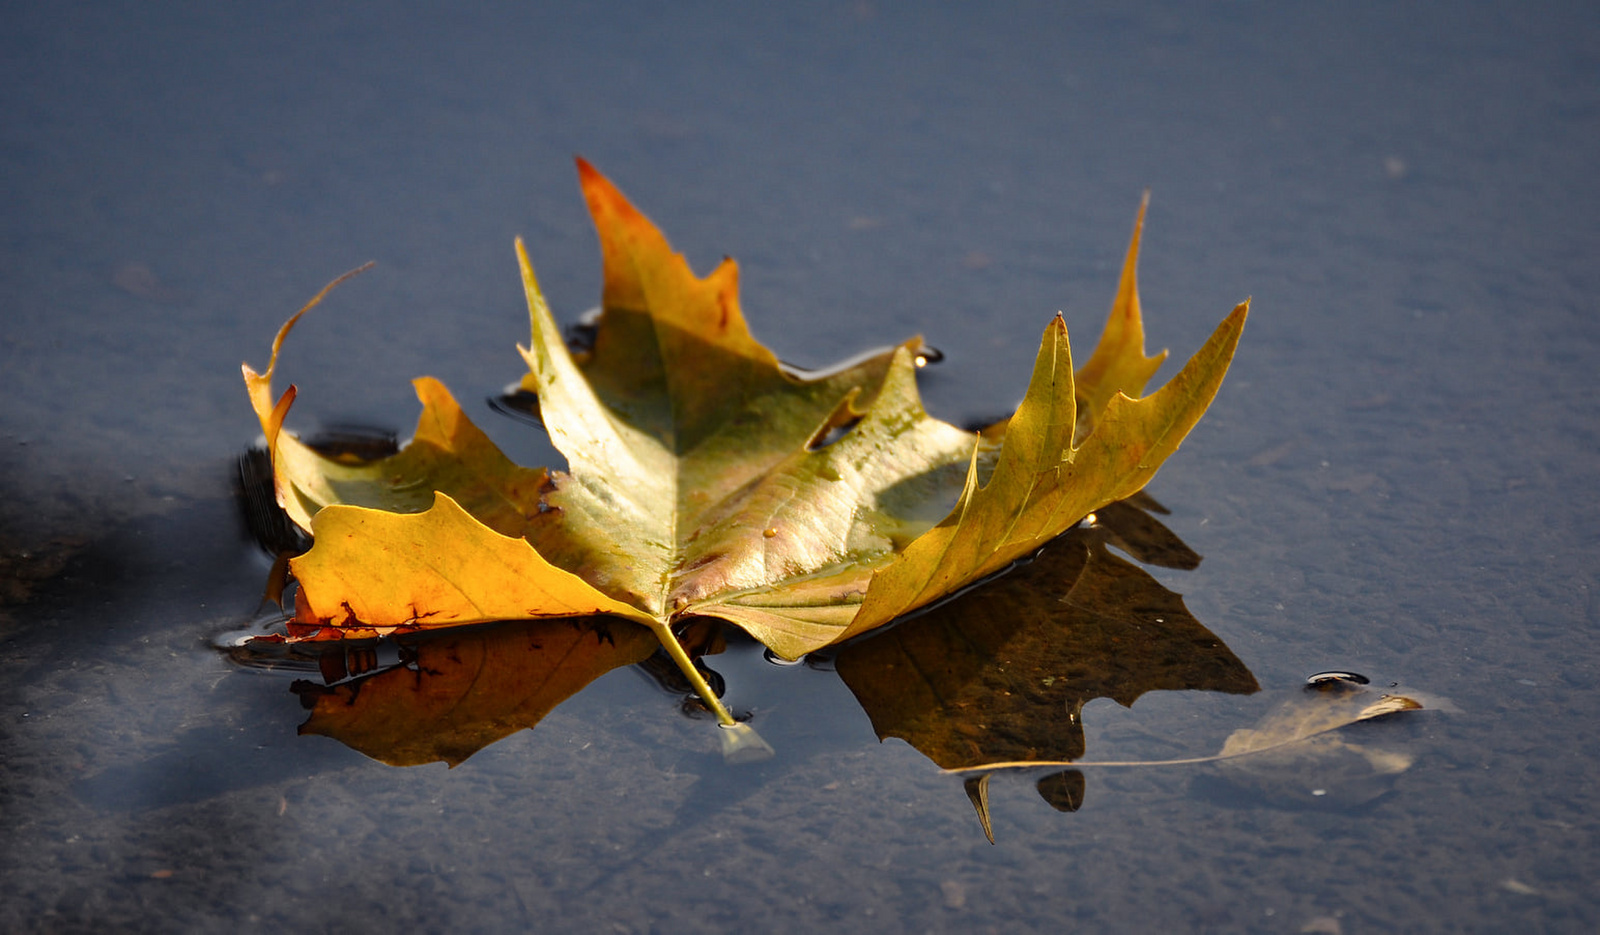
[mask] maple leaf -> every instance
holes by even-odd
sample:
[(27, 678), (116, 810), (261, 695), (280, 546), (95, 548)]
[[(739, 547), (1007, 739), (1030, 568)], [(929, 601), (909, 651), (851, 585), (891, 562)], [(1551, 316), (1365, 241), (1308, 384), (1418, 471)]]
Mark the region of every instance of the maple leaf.
[(1221, 383), (1244, 323), (1249, 303), (1239, 304), (1180, 372), (1155, 394), (1139, 396), (1162, 357), (1146, 357), (1135, 274), (1143, 207), (1104, 336), (1088, 362), (1075, 375), (1062, 317), (1047, 325), (1026, 395), (1013, 417), (975, 436), (927, 415), (915, 386), (919, 338), (818, 373), (787, 367), (753, 337), (740, 308), (733, 260), (698, 278), (660, 232), (590, 165), (578, 161), (582, 189), (600, 236), (605, 288), (591, 351), (572, 354), (546, 305), (520, 239), (516, 246), (532, 323), (523, 382), (553, 443), (567, 457), (567, 470), (528, 469), (510, 462), (431, 377), (414, 383), (424, 407), (414, 439), (394, 456), (370, 460), (322, 455), (282, 428), (295, 388), (273, 401), (271, 382), (283, 340), (307, 306), (280, 329), (266, 372), (243, 371), (271, 455), (277, 500), (315, 544), (289, 566), (299, 585), (290, 639), (366, 637), (498, 620), (612, 614), (649, 626), (725, 725), (733, 724), (672, 633), (675, 623), (701, 615), (731, 620), (787, 659), (867, 632), (1002, 570), (1103, 505), (1140, 491), (1203, 413)]

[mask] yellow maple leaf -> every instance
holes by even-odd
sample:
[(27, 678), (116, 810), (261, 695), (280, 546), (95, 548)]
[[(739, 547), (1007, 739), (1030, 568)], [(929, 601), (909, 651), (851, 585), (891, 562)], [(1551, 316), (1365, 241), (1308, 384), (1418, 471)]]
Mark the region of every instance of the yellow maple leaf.
[(272, 456), (277, 499), (315, 544), (290, 564), (299, 586), (291, 639), (333, 639), (514, 619), (613, 614), (650, 627), (726, 725), (732, 723), (673, 635), (673, 625), (696, 615), (729, 619), (788, 659), (866, 632), (989, 576), (1068, 529), (1088, 512), (1140, 490), (1203, 413), (1218, 389), (1244, 325), (1248, 303), (1239, 304), (1176, 377), (1153, 395), (1138, 396), (1164, 355), (1146, 358), (1135, 276), (1138, 225), (1104, 337), (1076, 375), (1061, 316), (1048, 324), (1026, 395), (1013, 418), (976, 436), (927, 415), (915, 386), (919, 338), (815, 374), (788, 368), (751, 335), (738, 300), (736, 265), (728, 259), (702, 279), (610, 182), (580, 159), (581, 184), (600, 236), (604, 270), (603, 308), (589, 353), (572, 354), (546, 305), (520, 240), (516, 246), (533, 326), (521, 388), (537, 397), (539, 419), (569, 463), (563, 472), (514, 465), (464, 415), (446, 389), (430, 377), (415, 381), (424, 409), (413, 441), (393, 456), (371, 460), (325, 457), (282, 428), (294, 387), (274, 401), (270, 385), (281, 345), (299, 313), (280, 330), (266, 372), (243, 371)]

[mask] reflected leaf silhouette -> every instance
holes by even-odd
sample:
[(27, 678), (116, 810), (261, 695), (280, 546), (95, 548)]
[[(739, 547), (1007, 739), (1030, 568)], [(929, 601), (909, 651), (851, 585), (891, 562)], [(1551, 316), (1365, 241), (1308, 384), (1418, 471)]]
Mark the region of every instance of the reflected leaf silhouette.
[(1066, 770), (1045, 775), (1036, 782), (1036, 789), (1041, 797), (1056, 810), (1063, 812), (1075, 812), (1082, 806), (1086, 792), (1086, 778), (1080, 770)]
[(1112, 533), (1100, 527), (1079, 527), (1056, 540), (1033, 560), (980, 590), (966, 594), (883, 633), (845, 647), (837, 654), (836, 669), (868, 714), (879, 738), (900, 737), (945, 770), (998, 762), (1075, 760), (1083, 757), (1085, 744), (1080, 712), (1088, 701), (1106, 696), (1127, 707), (1145, 692), (1156, 690), (1204, 690), (1243, 694), (1258, 691), (1256, 679), (1234, 653), (1189, 613), (1181, 600), (1142, 570), (1106, 549)]
[(401, 651), (400, 663), (343, 680), (345, 660), (371, 651), (358, 649), (324, 661), (325, 685), (301, 679), (292, 687), (312, 713), (298, 732), (331, 737), (370, 757), (397, 767), (442, 761), (454, 767), (485, 746), (519, 730), (532, 728), (559, 704), (611, 669), (644, 661), (658, 648), (657, 639), (644, 627), (616, 618), (577, 618), (553, 621), (519, 622), (452, 632), (447, 635), (397, 638)]
[(1095, 511), (1093, 524), (1105, 530), (1109, 544), (1123, 551), (1144, 564), (1181, 570), (1192, 570), (1200, 564), (1201, 556), (1195, 552), (1174, 533), (1150, 513), (1168, 513), (1160, 503), (1142, 491), (1133, 496), (1107, 505)]

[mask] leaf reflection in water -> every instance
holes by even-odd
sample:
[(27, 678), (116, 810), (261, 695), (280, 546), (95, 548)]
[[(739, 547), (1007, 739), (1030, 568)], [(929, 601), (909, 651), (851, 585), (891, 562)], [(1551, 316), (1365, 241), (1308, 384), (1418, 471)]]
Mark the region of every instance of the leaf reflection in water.
[(1082, 710), (1094, 698), (1111, 698), (1126, 707), (1151, 690), (1197, 690), (1246, 695), (1260, 690), (1248, 667), (1186, 610), (1181, 599), (1132, 563), (1111, 553), (1110, 544), (1151, 564), (1193, 569), (1201, 558), (1150, 514), (1166, 510), (1142, 493), (1103, 510), (1000, 580), (840, 650), (834, 664), (869, 716), (880, 739), (898, 736), (948, 772), (959, 773), (986, 837), (994, 843), (988, 796), (990, 780), (1002, 770), (1033, 769), (1040, 798), (1058, 811), (1077, 811), (1086, 798), (1085, 768), (1218, 764), (1219, 773), (1208, 777), (1265, 804), (1309, 798), (1326, 806), (1349, 806), (1372, 800), (1412, 763), (1409, 754), (1350, 743), (1331, 732), (1352, 724), (1421, 708), (1450, 709), (1443, 699), (1369, 688), (1361, 675), (1323, 672), (1274, 708), (1254, 727), (1234, 730), (1218, 753), (1161, 761), (1086, 760)]
[[(1180, 598), (1132, 563), (1111, 553), (1109, 543), (1150, 563), (1190, 570), (1201, 559), (1150, 513), (1166, 511), (1143, 493), (1098, 511), (1089, 524), (1071, 530), (1003, 578), (839, 651), (836, 669), (866, 711), (880, 739), (899, 737), (946, 770), (972, 769), (998, 763), (1072, 762), (1085, 755), (1082, 707), (1095, 698), (1110, 698), (1125, 706), (1152, 690), (1203, 690), (1247, 695), (1260, 689), (1252, 673), (1227, 646), (1190, 614)], [(1044, 774), (1036, 784), (1040, 796), (1058, 811), (1075, 811), (1083, 804), (1087, 780), (1075, 769)], [(963, 781), (987, 838), (994, 842), (988, 806), (988, 771)]]
[(1106, 696), (1127, 707), (1151, 690), (1202, 690), (1244, 694), (1260, 688), (1247, 667), (1185, 608), (1181, 599), (1135, 565), (1107, 550), (1108, 531), (1093, 527), (1075, 529), (1051, 544), (1035, 560), (988, 586), (839, 651), (836, 670), (866, 710), (880, 739), (899, 736), (944, 769), (963, 769), (996, 762), (1078, 760), (1086, 750), (1080, 712), (1088, 701)]
[[(1054, 810), (1076, 811), (1085, 803), (1085, 769), (1221, 762), (1232, 785), (1300, 785), (1313, 774), (1332, 777), (1359, 800), (1410, 764), (1408, 756), (1342, 742), (1328, 732), (1358, 721), (1423, 707), (1421, 696), (1378, 692), (1345, 673), (1322, 673), (1254, 727), (1234, 731), (1220, 752), (1175, 760), (1141, 762), (1086, 760), (1082, 709), (1092, 699), (1109, 697), (1125, 707), (1153, 690), (1255, 693), (1260, 687), (1241, 659), (1185, 609), (1182, 599), (1109, 546), (1167, 567), (1192, 568), (1200, 559), (1151, 514), (1165, 510), (1143, 494), (1101, 511), (1001, 578), (836, 651), (831, 663), (861, 705), (880, 739), (900, 737), (946, 771), (959, 772), (986, 836), (993, 841), (988, 802), (990, 779), (1000, 771), (1033, 767), (1036, 791)], [(556, 706), (614, 667), (647, 663), (659, 647), (651, 630), (619, 618), (588, 617), (545, 621), (525, 621), (330, 646), (317, 656), (323, 684), (301, 679), (293, 687), (312, 714), (299, 732), (329, 736), (381, 762), (402, 767), (440, 761), (454, 765), (507, 735), (534, 726)], [(724, 648), (720, 622), (702, 617), (680, 635), (698, 666)], [(690, 688), (663, 684), (676, 695)]]
[(363, 649), (335, 649), (324, 658), (323, 673), (328, 686), (301, 679), (292, 687), (312, 713), (298, 732), (332, 737), (370, 757), (398, 767), (443, 761), (454, 767), (480, 749), (516, 731), (531, 728), (559, 704), (608, 671), (648, 659), (658, 646), (655, 637), (644, 627), (614, 618), (578, 618), (569, 620), (509, 623), (430, 637), (396, 639), (402, 650), (399, 663), (343, 679), (346, 661), (363, 659)]

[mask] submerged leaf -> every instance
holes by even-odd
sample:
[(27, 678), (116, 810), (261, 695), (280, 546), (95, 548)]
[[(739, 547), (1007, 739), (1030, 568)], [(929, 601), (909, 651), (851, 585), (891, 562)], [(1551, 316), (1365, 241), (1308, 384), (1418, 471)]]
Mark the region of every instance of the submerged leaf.
[[(1222, 750), (1215, 754), (1164, 760), (1067, 760), (1029, 759), (989, 762), (945, 770), (953, 773), (1047, 766), (1120, 768), (1231, 763), (1268, 754), (1285, 753), (1288, 757), (1301, 756), (1308, 742), (1324, 743), (1332, 731), (1360, 722), (1388, 715), (1430, 708), (1449, 710), (1449, 702), (1416, 693), (1378, 692), (1356, 685), (1346, 685), (1337, 692), (1309, 689), (1285, 701), (1253, 728), (1239, 728), (1229, 736)], [(1410, 767), (1410, 757), (1375, 750), (1369, 760), (1373, 767), (1385, 772), (1398, 772)], [(1362, 750), (1352, 745), (1342, 745), (1353, 750)]]
[(1233, 731), (1222, 748), (1214, 775), (1196, 778), (1200, 788), (1236, 798), (1295, 807), (1346, 808), (1363, 804), (1388, 792), (1395, 777), (1413, 765), (1411, 753), (1352, 742), (1336, 729), (1358, 722), (1423, 708), (1426, 701), (1410, 694), (1378, 693), (1351, 682), (1330, 681), (1311, 686), (1289, 698), (1254, 727)]
[[(648, 625), (683, 667), (688, 664), (671, 627), (696, 615), (729, 619), (788, 659), (861, 634), (987, 577), (1065, 531), (1091, 511), (1140, 490), (1193, 426), (1218, 389), (1245, 321), (1241, 304), (1175, 378), (1151, 396), (1138, 396), (1162, 357), (1146, 357), (1134, 272), (1140, 228), (1136, 230), (1104, 338), (1076, 379), (1061, 317), (1047, 327), (1027, 394), (1015, 416), (976, 437), (927, 415), (915, 386), (920, 337), (816, 374), (789, 369), (752, 336), (737, 299), (737, 268), (731, 259), (699, 278), (656, 228), (595, 170), (579, 161), (583, 191), (599, 232), (604, 266), (603, 306), (589, 351), (573, 356), (545, 303), (520, 241), (516, 246), (532, 323), (522, 390), (537, 397), (539, 419), (567, 461), (566, 471), (517, 467), (468, 421), (443, 386), (426, 377), (416, 382), (424, 407), (416, 436), (399, 453), (372, 460), (321, 454), (283, 429), (294, 387), (275, 400), (270, 386), (283, 340), (299, 314), (281, 329), (264, 375), (245, 367), (246, 384), (272, 456), (277, 500), (315, 543), (289, 566), (300, 587), (291, 639), (328, 639), (497, 621), (611, 612)], [(732, 720), (713, 697), (706, 699), (727, 725)]]
[(1083, 804), (1086, 785), (1084, 769), (1214, 765), (1214, 771), (1195, 778), (1195, 790), (1238, 803), (1344, 808), (1361, 805), (1388, 792), (1393, 779), (1413, 764), (1409, 753), (1353, 743), (1336, 733), (1341, 728), (1380, 717), (1429, 707), (1450, 710), (1449, 702), (1413, 694), (1377, 693), (1351, 683), (1297, 691), (1253, 727), (1235, 730), (1217, 754), (1166, 760), (1099, 760), (1053, 761), (1040, 758), (982, 763), (945, 771), (963, 775), (963, 786), (973, 804), (987, 839), (994, 844), (987, 794), (991, 780), (1006, 771), (1069, 766), (1073, 768), (1041, 775), (1034, 786), (1041, 798), (1058, 811), (1076, 811)]
[(1353, 723), (1400, 712), (1423, 709), (1423, 702), (1407, 695), (1377, 692), (1347, 683), (1339, 687), (1319, 689), (1310, 688), (1283, 703), (1255, 727), (1236, 730), (1227, 738), (1218, 758), (1233, 758), (1283, 747)]

